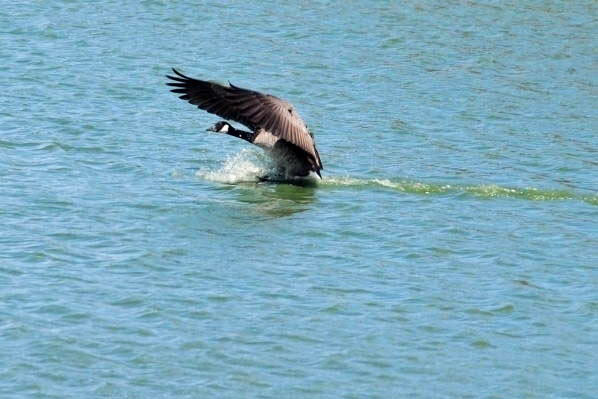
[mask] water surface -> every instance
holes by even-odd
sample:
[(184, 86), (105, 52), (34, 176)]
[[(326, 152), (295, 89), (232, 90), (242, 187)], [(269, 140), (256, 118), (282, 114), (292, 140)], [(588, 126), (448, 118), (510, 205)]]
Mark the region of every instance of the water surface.
[[(90, 2), (53, 0), (28, 4), (6, 4), (0, 11), (2, 95), (0, 105), (0, 396), (13, 398), (200, 398), (204, 397), (307, 398), (593, 398), (598, 390), (596, 371), (598, 295), (598, 203), (596, 66), (596, 3), (591, 1), (461, 2), (213, 2)], [(255, 182), (269, 166), (264, 155), (237, 139), (204, 133), (218, 118), (198, 110), (168, 92), (165, 76), (173, 66), (190, 75), (269, 92), (292, 101), (314, 132), (325, 169), (323, 182), (314, 188)]]

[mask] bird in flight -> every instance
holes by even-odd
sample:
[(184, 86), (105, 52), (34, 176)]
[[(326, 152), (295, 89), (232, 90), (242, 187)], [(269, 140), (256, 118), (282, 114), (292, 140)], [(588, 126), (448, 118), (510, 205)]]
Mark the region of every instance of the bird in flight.
[[(321, 179), (322, 163), (316, 147), (313, 135), (292, 104), (274, 96), (238, 87), (231, 84), (227, 86), (188, 77), (173, 68), (174, 75), (166, 75), (171, 81), (166, 84), (175, 88), (170, 91), (180, 94), (179, 98), (185, 100), (201, 109), (226, 119), (217, 123), (207, 130), (232, 136), (243, 139), (264, 149), (275, 161), (277, 172), (273, 178), (269, 176), (262, 178), (267, 180)], [(235, 121), (244, 125), (252, 132), (236, 129), (225, 120)]]

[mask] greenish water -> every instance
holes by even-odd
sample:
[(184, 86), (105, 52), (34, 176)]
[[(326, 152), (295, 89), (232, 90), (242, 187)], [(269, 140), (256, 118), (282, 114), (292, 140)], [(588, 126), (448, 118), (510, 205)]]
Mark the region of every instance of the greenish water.
[[(598, 161), (596, 71), (597, 5), (591, 1), (456, 2), (269, 2), (91, 2), (56, 0), (26, 4), (6, 3), (0, 10), (0, 83), (0, 364), (1, 398), (242, 398), (594, 398), (598, 389)], [(218, 119), (179, 100), (167, 89), (165, 76), (173, 66), (190, 75), (269, 92), (292, 101), (315, 134), (324, 166), (322, 183), (306, 187), (255, 182), (270, 166), (261, 151), (229, 137), (204, 133)]]

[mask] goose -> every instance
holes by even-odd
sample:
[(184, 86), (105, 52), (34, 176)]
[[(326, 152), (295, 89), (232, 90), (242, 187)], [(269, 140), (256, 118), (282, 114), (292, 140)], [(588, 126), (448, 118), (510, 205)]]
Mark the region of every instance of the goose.
[[(264, 149), (275, 162), (277, 169), (277, 179), (288, 180), (309, 178), (320, 179), (323, 166), (315, 144), (314, 137), (292, 104), (275, 96), (238, 87), (229, 82), (229, 87), (217, 83), (191, 78), (172, 68), (175, 76), (165, 75), (171, 80), (166, 84), (175, 88), (170, 91), (180, 94), (179, 99), (185, 100), (201, 109), (226, 119), (240, 123), (252, 130), (251, 132), (236, 129), (226, 120), (215, 123), (208, 131), (225, 134), (245, 140)], [(272, 180), (268, 175), (260, 180)]]

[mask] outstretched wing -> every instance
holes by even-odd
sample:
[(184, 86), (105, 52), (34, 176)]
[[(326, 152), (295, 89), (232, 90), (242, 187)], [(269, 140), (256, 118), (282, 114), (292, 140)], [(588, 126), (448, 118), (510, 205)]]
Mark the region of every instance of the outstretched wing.
[(254, 131), (261, 127), (276, 136), (302, 149), (312, 158), (317, 168), (323, 169), (322, 164), (313, 139), (307, 128), (305, 123), (291, 104), (277, 97), (238, 87), (231, 84), (227, 87), (216, 83), (194, 79), (184, 75), (173, 68), (173, 72), (178, 76), (166, 75), (172, 81), (166, 84), (175, 87), (172, 92), (182, 94), (179, 98), (185, 100), (201, 109), (227, 119), (241, 123)]

